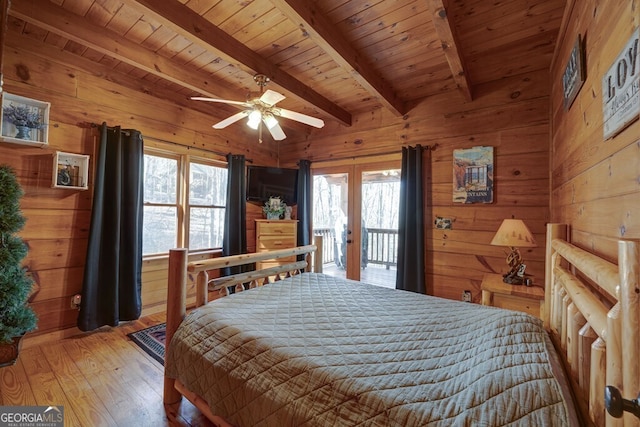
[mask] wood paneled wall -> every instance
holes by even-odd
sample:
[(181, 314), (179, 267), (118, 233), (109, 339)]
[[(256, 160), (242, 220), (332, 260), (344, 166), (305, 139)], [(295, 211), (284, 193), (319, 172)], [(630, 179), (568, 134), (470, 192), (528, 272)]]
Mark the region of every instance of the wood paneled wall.
[[(188, 108), (188, 99), (183, 106), (165, 101), (160, 92), (139, 86), (138, 82), (104, 65), (90, 61), (80, 62), (70, 55), (9, 31), (4, 56), (4, 91), (10, 93), (50, 102), (49, 146), (43, 149), (0, 142), (0, 163), (12, 165), (26, 194), (21, 203), (27, 221), (21, 235), (30, 248), (25, 263), (35, 277), (39, 287), (31, 302), (39, 318), (38, 330), (27, 337), (34, 339), (43, 334), (73, 332), (77, 318), (77, 311), (71, 308), (71, 297), (81, 290), (90, 220), (93, 182), (91, 177), (88, 192), (51, 188), (52, 154), (55, 150), (91, 155), (90, 178), (93, 174), (97, 130), (89, 124), (106, 122), (111, 126), (140, 129), (150, 145), (163, 146), (161, 140), (173, 142), (180, 146), (168, 145), (174, 149), (193, 154), (217, 158), (214, 154), (197, 151), (202, 148), (224, 153), (244, 154), (258, 164), (273, 165), (277, 159), (267, 144), (257, 144), (254, 138), (243, 140), (238, 132), (212, 130), (210, 117)], [(166, 259), (144, 261), (142, 301), (146, 313), (163, 310), (166, 297)]]
[[(551, 220), (571, 224), (571, 237), (574, 242), (615, 260), (618, 248), (613, 242), (618, 238), (639, 239), (640, 232), (640, 122), (636, 121), (612, 139), (603, 140), (603, 96), (602, 79), (640, 24), (640, 0), (612, 0), (605, 3), (593, 0), (572, 0), (568, 3), (551, 71), (552, 87), (551, 109), (552, 119), (551, 172)], [(562, 77), (569, 55), (579, 34), (585, 39), (586, 80), (569, 110), (563, 108)]]
[[(540, 243), (537, 248), (522, 251), (529, 270), (541, 284), (544, 276), (544, 240), (545, 224), (549, 218), (549, 85), (548, 70), (540, 70), (474, 87), (475, 99), (467, 103), (458, 92), (446, 92), (423, 101), (403, 117), (395, 117), (383, 110), (354, 117), (354, 124), (350, 128), (330, 122), (322, 131), (313, 133), (306, 141), (297, 141), (295, 150), (281, 149), (281, 163), (292, 164), (300, 158), (321, 162), (380, 153), (399, 152), (402, 146), (420, 144), (432, 147), (426, 160), (430, 171), (426, 184), (428, 204), (424, 220), (427, 231), (427, 289), (430, 294), (460, 300), (463, 290), (471, 290), (474, 302), (480, 302), (480, 283), (485, 272), (507, 272), (505, 249), (488, 245), (503, 220), (513, 216), (524, 220)], [(494, 146), (495, 163), (494, 182), (495, 188), (494, 203), (461, 205), (452, 203), (453, 149), (481, 146)], [(433, 224), (436, 216), (453, 218), (453, 230), (435, 230)]]
[[(324, 129), (312, 132), (306, 141), (283, 140), (275, 151), (270, 144), (256, 144), (254, 139), (240, 140), (232, 131), (210, 131), (209, 116), (165, 100), (161, 91), (144, 87), (110, 67), (89, 61), (83, 62), (8, 30), (4, 72), (4, 91), (51, 102), (50, 147), (42, 149), (0, 143), (0, 161), (13, 165), (26, 192), (23, 205), (28, 221), (22, 234), (31, 249), (26, 262), (41, 286), (32, 303), (40, 317), (39, 334), (75, 327), (77, 313), (69, 307), (71, 296), (80, 291), (90, 216), (91, 190), (82, 192), (51, 189), (51, 152), (58, 150), (95, 155), (95, 131), (86, 124), (107, 122), (141, 130), (145, 136), (174, 142), (189, 147), (204, 147), (222, 152), (244, 153), (258, 164), (275, 164), (278, 154), (282, 165), (293, 165), (302, 157), (316, 162), (399, 151), (403, 145), (430, 145), (426, 223), (427, 233), (427, 288), (431, 294), (459, 300), (463, 290), (472, 290), (474, 302), (480, 301), (480, 283), (484, 272), (506, 272), (505, 249), (488, 245), (503, 218), (523, 218), (536, 237), (540, 246), (523, 252), (528, 269), (541, 284), (544, 272), (544, 226), (549, 220), (571, 222), (574, 241), (589, 233), (608, 239), (619, 237), (640, 238), (638, 189), (640, 124), (636, 122), (612, 140), (602, 141), (602, 76), (639, 22), (639, 0), (615, 0), (605, 3), (590, 0), (569, 2), (552, 70), (538, 70), (474, 87), (474, 101), (468, 102), (457, 92), (443, 92), (416, 105), (402, 118), (381, 110), (355, 117), (350, 128), (329, 121)], [(452, 150), (487, 144), (495, 148), (495, 193), (493, 204), (458, 205), (452, 202)], [(586, 35), (587, 79), (570, 111), (563, 112), (561, 74), (577, 34)], [(163, 294), (162, 261), (145, 262), (143, 303), (149, 311), (161, 307)], [(436, 215), (453, 218), (453, 230), (435, 230), (432, 225)], [(248, 240), (252, 243), (250, 221), (259, 211), (248, 209)]]

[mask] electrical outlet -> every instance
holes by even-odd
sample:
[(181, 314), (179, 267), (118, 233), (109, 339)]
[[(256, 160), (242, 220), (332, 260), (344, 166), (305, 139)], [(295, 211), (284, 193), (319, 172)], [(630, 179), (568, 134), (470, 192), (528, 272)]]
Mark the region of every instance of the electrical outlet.
[(74, 309), (80, 309), (81, 298), (81, 294), (77, 294), (73, 296), (71, 300), (71, 308)]
[(472, 294), (470, 290), (464, 290), (462, 294), (462, 301), (467, 302), (472, 302)]

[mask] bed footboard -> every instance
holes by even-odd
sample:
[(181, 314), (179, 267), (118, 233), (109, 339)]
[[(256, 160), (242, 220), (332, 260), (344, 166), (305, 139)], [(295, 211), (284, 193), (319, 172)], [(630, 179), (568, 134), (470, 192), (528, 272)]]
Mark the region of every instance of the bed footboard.
[[(322, 241), (321, 237), (316, 236), (312, 245), (266, 252), (244, 254), (217, 258), (189, 263), (188, 258), (188, 250), (183, 248), (170, 250), (167, 301), (166, 346), (168, 350), (172, 338), (186, 314), (187, 285), (191, 277), (196, 279), (196, 307), (206, 304), (208, 299), (208, 292), (217, 291), (225, 295), (229, 293), (229, 288), (234, 287), (237, 291), (244, 290), (246, 286), (252, 287), (264, 285), (299, 273), (311, 265), (313, 254), (313, 268), (316, 272), (321, 269), (322, 264), (321, 255)], [(258, 261), (273, 260), (295, 257), (303, 256), (304, 260), (291, 262), (283, 265), (211, 279), (208, 272), (225, 268), (253, 264)], [(185, 392), (183, 387), (180, 391), (174, 379), (164, 376), (164, 405), (177, 404), (181, 399)], [(203, 403), (196, 400), (193, 403), (207, 416), (208, 407), (199, 407)]]
[(605, 409), (605, 386), (614, 386), (622, 393), (622, 397), (629, 400), (636, 399), (640, 390), (640, 262), (638, 241), (618, 240), (617, 265), (567, 242), (568, 226), (561, 224), (549, 224), (547, 229), (545, 306), (544, 322), (559, 350), (563, 353), (576, 398), (584, 418), (590, 420), (595, 426), (640, 426), (640, 419), (626, 411), (621, 418), (614, 418)]

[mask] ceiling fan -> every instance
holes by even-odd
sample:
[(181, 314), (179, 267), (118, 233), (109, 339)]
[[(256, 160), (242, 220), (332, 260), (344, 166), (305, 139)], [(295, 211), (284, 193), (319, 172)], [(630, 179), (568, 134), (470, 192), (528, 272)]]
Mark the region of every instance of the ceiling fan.
[(287, 138), (276, 118), (278, 116), (297, 121), (321, 129), (324, 125), (324, 121), (304, 114), (277, 107), (274, 105), (285, 98), (285, 96), (275, 91), (269, 90), (264, 91), (264, 88), (270, 80), (267, 76), (260, 74), (254, 75), (254, 80), (260, 88), (259, 94), (253, 93), (248, 94), (246, 102), (202, 97), (191, 97), (192, 100), (223, 103), (242, 106), (244, 110), (229, 117), (211, 126), (216, 129), (222, 129), (246, 117), (248, 118), (247, 124), (250, 128), (259, 130), (259, 142), (262, 143), (262, 125), (266, 126), (273, 138), (278, 141)]

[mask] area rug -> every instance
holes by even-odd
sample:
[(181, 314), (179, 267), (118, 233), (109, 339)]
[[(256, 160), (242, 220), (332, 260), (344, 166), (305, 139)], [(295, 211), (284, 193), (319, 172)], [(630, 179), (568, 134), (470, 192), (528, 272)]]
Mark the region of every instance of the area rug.
[(165, 323), (157, 325), (128, 334), (128, 337), (148, 354), (163, 365), (164, 363), (165, 344), (166, 332), (166, 327)]

